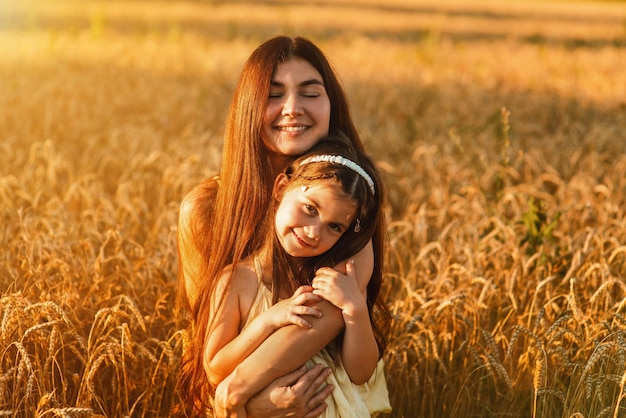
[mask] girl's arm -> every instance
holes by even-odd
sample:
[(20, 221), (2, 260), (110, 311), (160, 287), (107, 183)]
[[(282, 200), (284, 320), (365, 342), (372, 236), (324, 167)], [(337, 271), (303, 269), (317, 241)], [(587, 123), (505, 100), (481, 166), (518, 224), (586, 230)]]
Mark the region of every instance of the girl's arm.
[[(375, 339), (367, 307), (367, 289), (374, 267), (374, 253), (371, 239), (367, 245), (352, 258), (353, 273), (359, 289), (365, 303), (365, 316), (362, 311), (359, 315), (342, 312), (342, 318), (346, 327), (342, 348), (341, 358), (345, 368), (352, 381), (357, 384), (364, 379), (363, 384), (369, 379), (376, 368), (379, 358), (378, 344)], [(347, 271), (349, 262), (344, 263)], [(366, 364), (372, 370), (367, 370)], [(357, 374), (363, 374), (360, 378)], [(342, 271), (336, 267), (335, 270)]]
[[(240, 294), (242, 287), (241, 283), (246, 281), (242, 274), (243, 268), (237, 268), (237, 272), (225, 272), (219, 280), (217, 284), (216, 294), (213, 300), (221, 302), (215, 313), (211, 314), (213, 321), (207, 329), (205, 339), (203, 358), (204, 367), (209, 383), (213, 386), (218, 384), (224, 374), (227, 375), (237, 364), (242, 353), (238, 352), (231, 356), (223, 356), (220, 362), (215, 361), (215, 357), (224, 351), (224, 347), (237, 338), (241, 322), (241, 315), (240, 300), (245, 299), (246, 293)], [(254, 286), (255, 280), (248, 280)], [(227, 284), (231, 280), (230, 286)]]
[[(294, 370), (302, 365), (311, 358), (337, 336), (344, 326), (342, 311), (328, 301), (321, 301), (314, 305), (323, 315), (319, 318), (311, 318), (312, 329), (304, 329), (293, 325), (280, 328), (266, 339), (255, 351), (238, 365), (235, 369), (217, 388), (215, 396), (215, 404), (217, 416), (228, 416), (236, 411), (240, 412), (245, 409), (246, 403), (251, 397), (271, 381)], [(364, 282), (366, 287), (373, 270), (373, 248), (371, 242), (353, 257), (356, 276), (359, 283)]]
[(366, 291), (367, 283), (359, 285), (354, 269), (353, 261), (349, 261), (346, 265), (346, 273), (344, 274), (334, 269), (324, 268), (318, 270), (312, 284), (314, 289), (314, 293), (319, 295), (341, 309), (345, 327), (341, 350), (341, 358), (345, 369), (353, 383), (360, 384), (367, 382), (376, 368), (379, 357), (378, 347), (372, 327), (366, 300)]
[(293, 325), (286, 326), (277, 330), (259, 345), (257, 349), (239, 364), (229, 376), (216, 388), (215, 405), (217, 416), (243, 416), (240, 411), (245, 410), (247, 401), (269, 383), (278, 377), (285, 375), (301, 366), (335, 338), (344, 326), (340, 310), (325, 300), (312, 305), (322, 313), (321, 318), (310, 317), (312, 328), (308, 329)]
[(230, 374), (237, 365), (250, 354), (270, 335), (277, 329), (283, 326), (291, 324), (310, 329), (311, 324), (300, 316), (305, 314), (317, 318), (321, 313), (314, 308), (305, 305), (309, 303), (319, 302), (322, 298), (313, 294), (311, 286), (304, 286), (296, 290), (293, 296), (274, 305), (250, 322), (251, 323), (240, 331), (241, 326), (248, 314), (257, 292), (259, 284), (256, 275), (252, 269), (244, 265), (239, 265), (232, 273), (227, 272), (220, 279), (220, 284), (230, 283), (225, 291), (223, 303), (216, 315), (211, 327), (207, 332), (204, 353), (204, 359), (205, 371), (210, 382), (214, 387)]

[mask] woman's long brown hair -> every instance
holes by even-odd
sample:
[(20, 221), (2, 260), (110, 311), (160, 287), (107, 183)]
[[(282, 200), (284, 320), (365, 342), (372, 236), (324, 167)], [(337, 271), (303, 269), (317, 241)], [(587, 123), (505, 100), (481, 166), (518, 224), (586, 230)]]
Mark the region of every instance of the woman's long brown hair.
[[(204, 186), (196, 199), (193, 218), (201, 228), (193, 227), (193, 239), (203, 254), (203, 264), (201, 268), (202, 281), (197, 299), (191, 309), (191, 341), (183, 356), (179, 386), (184, 408), (188, 414), (203, 414), (208, 405), (207, 398), (212, 392), (203, 367), (203, 352), (206, 333), (211, 321), (210, 312), (215, 310), (215, 306), (211, 306), (216, 280), (227, 266), (237, 263), (257, 249), (261, 241), (259, 228), (268, 210), (275, 173), (271, 173), (269, 155), (263, 146), (260, 134), (270, 89), (270, 83), (274, 72), (279, 64), (295, 57), (308, 61), (321, 75), (331, 104), (330, 131), (342, 131), (349, 138), (357, 151), (363, 152), (363, 145), (351, 118), (345, 93), (328, 60), (317, 46), (305, 38), (280, 36), (268, 40), (257, 48), (246, 61), (234, 93), (226, 121), (223, 152), (219, 186), (214, 183)], [(382, 254), (384, 243), (383, 224), (379, 223), (372, 239), (375, 254)], [(382, 258), (375, 256), (373, 276), (370, 282), (380, 283), (382, 279)], [(178, 289), (184, 300), (184, 284)]]

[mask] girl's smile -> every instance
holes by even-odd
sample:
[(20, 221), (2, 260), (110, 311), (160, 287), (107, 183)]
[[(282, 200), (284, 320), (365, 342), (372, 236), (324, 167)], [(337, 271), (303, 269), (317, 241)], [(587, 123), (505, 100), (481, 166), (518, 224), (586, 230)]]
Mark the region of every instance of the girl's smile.
[(285, 190), (276, 213), (275, 226), (276, 233), (281, 244), (287, 253), (294, 257), (310, 257), (319, 255), (330, 249), (339, 239), (351, 224), (356, 212), (356, 202), (343, 193), (339, 185), (332, 180), (324, 180), (316, 182), (309, 187), (305, 189), (292, 185)]
[(305, 239), (301, 238), (295, 230), (292, 230), (295, 237), (298, 242), (301, 243), (302, 246), (306, 248), (307, 247), (314, 247), (314, 245), (313, 243), (309, 244)]

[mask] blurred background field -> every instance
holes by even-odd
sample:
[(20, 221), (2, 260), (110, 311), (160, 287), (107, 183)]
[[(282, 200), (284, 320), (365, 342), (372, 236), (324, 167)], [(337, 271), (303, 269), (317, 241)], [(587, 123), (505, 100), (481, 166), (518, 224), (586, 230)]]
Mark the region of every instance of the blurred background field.
[(626, 2), (432, 0), (192, 1), (0, 0), (0, 403), (0, 416), (167, 416), (177, 397), (175, 386), (179, 358), (186, 341), (184, 321), (173, 312), (176, 287), (176, 219), (181, 196), (219, 168), (223, 121), (242, 63), (258, 44), (275, 34), (304, 35), (319, 44), (332, 61), (347, 91), (355, 120), (369, 150), (384, 172), (389, 190), (388, 218), (391, 247), (385, 295), (396, 317), (391, 344), (385, 359), (395, 417), (459, 417), (482, 416), (539, 417), (617, 417), (626, 414), (626, 214)]

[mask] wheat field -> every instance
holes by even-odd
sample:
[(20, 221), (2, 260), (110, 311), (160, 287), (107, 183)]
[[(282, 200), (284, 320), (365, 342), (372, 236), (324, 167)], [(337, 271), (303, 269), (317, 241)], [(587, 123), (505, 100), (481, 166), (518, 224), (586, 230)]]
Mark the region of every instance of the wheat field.
[(0, 407), (0, 416), (37, 417), (166, 417), (178, 398), (175, 388), (180, 356), (188, 341), (184, 318), (174, 310), (177, 265), (176, 222), (181, 196), (219, 167), (223, 121), (242, 63), (259, 43), (276, 34), (304, 35), (317, 42), (329, 56), (346, 89), (356, 123), (388, 186), (389, 256), (384, 293), (394, 315), (393, 332), (385, 360), (394, 417), (626, 417), (626, 70), (626, 2), (433, 0), (204, 1), (2, 0), (0, 4)]

